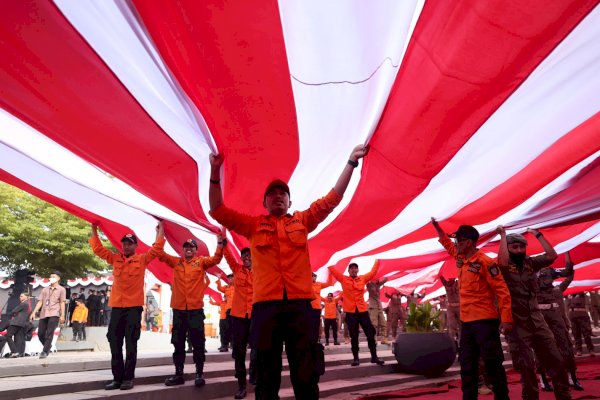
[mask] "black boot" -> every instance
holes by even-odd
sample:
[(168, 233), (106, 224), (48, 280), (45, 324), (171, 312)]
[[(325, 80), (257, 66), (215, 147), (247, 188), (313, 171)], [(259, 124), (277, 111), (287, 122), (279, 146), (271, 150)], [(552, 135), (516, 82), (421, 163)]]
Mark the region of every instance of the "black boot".
[(570, 372), (572, 383), (571, 387), (572, 386), (574, 390), (581, 391), (585, 390), (584, 389), (581, 385), (576, 376), (576, 372), (574, 369), (570, 371)]
[(542, 390), (550, 392), (553, 391), (553, 387), (552, 386), (548, 381), (546, 375), (545, 377), (545, 373), (542, 372), (540, 375), (541, 375), (542, 385)]
[(353, 350), (352, 352), (353, 354), (353, 360), (351, 364), (351, 366), (358, 366), (360, 363), (359, 359), (358, 350), (356, 351)]
[(245, 377), (243, 378), (238, 378), (238, 390), (234, 395), (234, 399), (241, 399), (245, 398), (247, 394), (246, 389), (246, 381)]
[(179, 364), (175, 366), (175, 375), (174, 375), (170, 377), (165, 380), (165, 384), (166, 386), (170, 386), (181, 385), (185, 383), (185, 380), (183, 374), (184, 367), (183, 364)]
[(194, 383), (196, 387), (201, 387), (205, 385), (205, 380), (203, 377), (203, 365), (196, 365), (196, 372), (195, 381)]
[(386, 362), (378, 358), (376, 350), (376, 344), (370, 344), (369, 347), (371, 355), (371, 360), (370, 362), (375, 364), (382, 365)]

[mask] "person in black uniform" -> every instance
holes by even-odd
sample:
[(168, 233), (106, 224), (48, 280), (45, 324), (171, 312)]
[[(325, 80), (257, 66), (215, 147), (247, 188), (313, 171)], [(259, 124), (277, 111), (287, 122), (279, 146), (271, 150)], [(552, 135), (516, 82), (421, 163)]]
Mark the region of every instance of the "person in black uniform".
[(11, 352), (10, 357), (13, 358), (23, 356), (25, 348), (25, 333), (28, 323), (29, 309), (29, 305), (28, 301), (29, 297), (26, 293), (21, 293), (20, 298), (20, 303), (11, 311), (11, 318), (8, 324), (7, 332), (6, 336), (0, 336), (0, 354), (2, 354), (5, 344), (8, 343)]

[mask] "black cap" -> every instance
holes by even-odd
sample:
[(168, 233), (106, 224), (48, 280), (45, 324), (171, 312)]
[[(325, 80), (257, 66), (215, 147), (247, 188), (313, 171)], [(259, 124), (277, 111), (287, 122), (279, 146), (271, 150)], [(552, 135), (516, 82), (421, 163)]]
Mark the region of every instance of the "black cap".
[(129, 234), (124, 235), (121, 240), (121, 242), (129, 241), (130, 242), (136, 244), (138, 243), (137, 238), (134, 234), (129, 233)]
[(197, 242), (193, 239), (189, 238), (185, 243), (184, 241), (183, 247), (193, 247), (197, 248)]
[(279, 179), (276, 179), (269, 183), (269, 184), (266, 189), (264, 194), (264, 198), (275, 188), (279, 188), (283, 189), (290, 197), (290, 191), (288, 185), (284, 181)]
[(473, 226), (467, 225), (461, 225), (456, 232), (448, 234), (449, 237), (454, 238), (463, 239), (467, 239), (471, 240), (475, 242), (479, 239), (479, 233)]

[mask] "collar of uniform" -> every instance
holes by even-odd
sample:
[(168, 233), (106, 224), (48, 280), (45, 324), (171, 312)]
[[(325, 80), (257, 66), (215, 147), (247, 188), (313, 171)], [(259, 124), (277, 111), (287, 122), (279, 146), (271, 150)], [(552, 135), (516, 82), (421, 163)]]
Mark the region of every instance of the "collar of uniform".
[(472, 263), (478, 260), (481, 255), (482, 254), (480, 249), (477, 249), (477, 250), (470, 258), (465, 261), (468, 263)]

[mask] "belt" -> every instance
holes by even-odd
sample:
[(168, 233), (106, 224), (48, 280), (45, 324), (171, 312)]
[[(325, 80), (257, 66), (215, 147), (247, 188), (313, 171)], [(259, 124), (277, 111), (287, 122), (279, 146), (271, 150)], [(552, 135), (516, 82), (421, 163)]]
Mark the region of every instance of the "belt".
[(443, 308), (441, 308), (440, 311), (447, 311), (447, 309)]
[(549, 303), (547, 304), (538, 304), (538, 309), (541, 310), (548, 310), (553, 308), (557, 308), (560, 306), (556, 303)]
[(571, 311), (583, 312), (587, 312), (587, 309), (585, 308), (571, 308)]
[(452, 307), (460, 307), (460, 303), (449, 303), (449, 306)]

